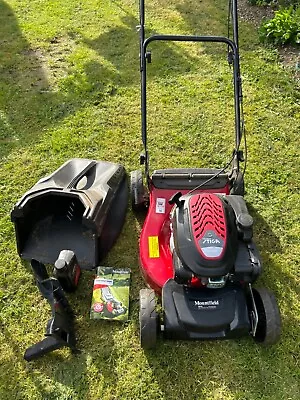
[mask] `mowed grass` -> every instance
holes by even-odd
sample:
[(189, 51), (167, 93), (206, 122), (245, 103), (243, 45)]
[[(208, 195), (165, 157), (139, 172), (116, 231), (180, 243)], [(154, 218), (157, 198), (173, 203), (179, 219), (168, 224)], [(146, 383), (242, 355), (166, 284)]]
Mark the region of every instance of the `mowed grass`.
[[(0, 154), (1, 158), (0, 195), (0, 399), (102, 399), (202, 399), (213, 400), (250, 399), (298, 400), (300, 396), (299, 350), (300, 346), (299, 266), (300, 243), (299, 133), (300, 129), (299, 87), (289, 71), (279, 65), (276, 51), (260, 47), (256, 30), (246, 23), (240, 23), (240, 46), (244, 93), (244, 107), (248, 141), (247, 188), (246, 198), (255, 220), (255, 235), (264, 263), (264, 272), (256, 285), (270, 287), (275, 293), (281, 310), (283, 326), (281, 342), (271, 348), (264, 348), (254, 343), (251, 338), (220, 342), (160, 342), (153, 352), (145, 352), (140, 348), (138, 332), (138, 292), (144, 285), (138, 269), (138, 237), (142, 226), (129, 209), (121, 236), (103, 264), (132, 269), (130, 322), (125, 325), (89, 320), (93, 272), (84, 272), (77, 292), (68, 297), (76, 315), (76, 329), (81, 355), (72, 356), (66, 348), (31, 363), (22, 360), (25, 349), (43, 337), (50, 310), (38, 291), (28, 264), (20, 260), (16, 251), (14, 229), (10, 220), (10, 211), (18, 199), (40, 178), (54, 170), (69, 158), (79, 157), (119, 162), (129, 171), (139, 168), (138, 158), (141, 151), (139, 75), (138, 3), (131, 0), (106, 0), (64, 1), (34, 0), (4, 1), (0, 0)], [(160, 43), (151, 45), (153, 61), (149, 68), (149, 143), (152, 168), (175, 167), (221, 167), (230, 159), (234, 141), (231, 72), (226, 60), (226, 50), (221, 46)], [(149, 0), (147, 6), (147, 33), (226, 34), (227, 6), (226, 1), (208, 0)]]

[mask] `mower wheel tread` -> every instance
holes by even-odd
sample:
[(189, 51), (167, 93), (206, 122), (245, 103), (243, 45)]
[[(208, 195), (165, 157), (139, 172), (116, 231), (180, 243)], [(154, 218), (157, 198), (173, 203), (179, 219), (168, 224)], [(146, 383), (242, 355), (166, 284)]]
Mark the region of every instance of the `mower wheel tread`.
[(144, 199), (145, 192), (145, 188), (143, 184), (143, 182), (142, 171), (138, 170), (136, 170), (131, 172), (130, 177), (130, 182), (131, 202), (133, 211), (140, 211), (144, 209), (145, 209), (145, 197)]
[(140, 306), (139, 317), (140, 333), (140, 337), (141, 347), (144, 349), (150, 349), (155, 347), (157, 339), (158, 325), (158, 315), (155, 309), (156, 305), (155, 292), (151, 289), (141, 289), (139, 297)]
[(275, 296), (271, 291), (265, 288), (253, 288), (253, 294), (258, 314), (258, 324), (256, 333), (254, 337), (255, 341), (259, 342), (266, 346), (274, 344), (279, 340), (281, 332), (281, 318), (280, 313)]

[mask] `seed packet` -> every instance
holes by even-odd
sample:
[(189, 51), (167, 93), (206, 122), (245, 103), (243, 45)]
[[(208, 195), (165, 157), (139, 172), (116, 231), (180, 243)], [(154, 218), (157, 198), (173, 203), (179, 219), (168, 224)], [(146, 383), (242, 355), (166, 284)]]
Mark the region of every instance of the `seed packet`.
[(96, 277), (94, 281), (92, 301), (90, 313), (90, 319), (104, 319), (109, 320), (128, 321), (129, 305), (129, 299), (130, 277), (131, 272), (130, 269), (118, 269), (111, 267), (97, 267)]

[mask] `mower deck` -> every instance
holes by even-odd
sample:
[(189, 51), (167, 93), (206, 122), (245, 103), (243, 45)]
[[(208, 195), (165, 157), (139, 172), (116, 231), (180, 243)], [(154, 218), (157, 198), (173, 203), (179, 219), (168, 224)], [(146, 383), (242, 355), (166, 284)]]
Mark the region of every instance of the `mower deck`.
[(251, 328), (245, 290), (239, 285), (229, 285), (221, 289), (211, 289), (187, 287), (176, 283), (172, 278), (163, 286), (162, 297), (162, 304), (164, 311), (164, 337), (168, 339), (226, 339), (248, 335)]

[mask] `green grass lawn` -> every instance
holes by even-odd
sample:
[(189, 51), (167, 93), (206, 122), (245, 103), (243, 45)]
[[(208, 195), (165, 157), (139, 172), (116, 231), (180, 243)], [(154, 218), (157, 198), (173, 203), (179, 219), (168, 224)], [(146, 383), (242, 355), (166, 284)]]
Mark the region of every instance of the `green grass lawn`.
[[(89, 320), (89, 311), (92, 292), (93, 272), (84, 272), (77, 292), (68, 297), (76, 314), (76, 325), (80, 355), (73, 357), (66, 348), (31, 363), (23, 361), (24, 349), (42, 338), (50, 312), (48, 304), (41, 298), (28, 265), (19, 259), (16, 251), (14, 229), (10, 220), (10, 211), (16, 202), (38, 179), (54, 170), (69, 158), (80, 157), (119, 162), (129, 171), (139, 168), (138, 159), (141, 150), (139, 81), (138, 3), (132, 0), (30, 0), (0, 1), (0, 261), (0, 399), (102, 399), (184, 399), (229, 400), (233, 399), (298, 400), (300, 396), (300, 324), (299, 277), (300, 232), (299, 143), (300, 121), (299, 89), (290, 72), (279, 65), (276, 51), (261, 47), (255, 28), (245, 23), (240, 24), (240, 45), (245, 117), (248, 136), (247, 199), (256, 222), (255, 234), (264, 264), (264, 272), (257, 284), (274, 290), (281, 310), (283, 326), (281, 343), (269, 348), (262, 348), (249, 338), (228, 342), (159, 342), (156, 351), (146, 352), (140, 349), (138, 333), (138, 292), (144, 285), (138, 269), (138, 237), (142, 226), (129, 209), (122, 235), (102, 265), (132, 268), (133, 274), (130, 321), (127, 325)], [(151, 45), (153, 62), (149, 67), (149, 142), (152, 168), (224, 166), (231, 155), (233, 144), (233, 125), (231, 75), (224, 47), (195, 44), (159, 44)], [(225, 0), (147, 0), (147, 33), (226, 34), (227, 5)]]

